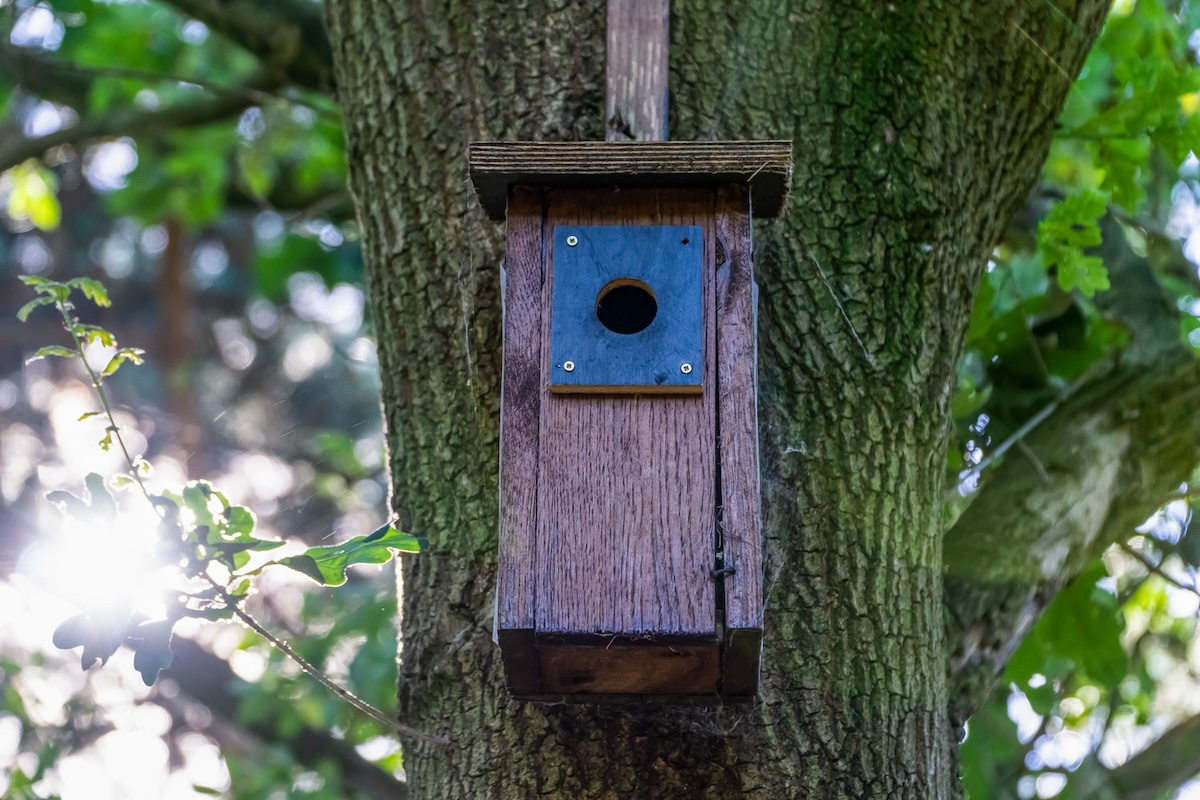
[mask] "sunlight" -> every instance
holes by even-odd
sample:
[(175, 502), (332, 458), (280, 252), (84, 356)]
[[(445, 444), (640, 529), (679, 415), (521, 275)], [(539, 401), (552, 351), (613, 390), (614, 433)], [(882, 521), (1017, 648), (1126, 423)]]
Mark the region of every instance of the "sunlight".
[(21, 571), (38, 582), (43, 590), (78, 607), (81, 611), (93, 613), (106, 608), (131, 608), (134, 612), (153, 618), (161, 617), (164, 612), (163, 595), (169, 588), (174, 569), (161, 563), (155, 556), (159, 517), (147, 503), (136, 502), (107, 519), (99, 512), (84, 526), (50, 508), (42, 516), (42, 535), (22, 556)]

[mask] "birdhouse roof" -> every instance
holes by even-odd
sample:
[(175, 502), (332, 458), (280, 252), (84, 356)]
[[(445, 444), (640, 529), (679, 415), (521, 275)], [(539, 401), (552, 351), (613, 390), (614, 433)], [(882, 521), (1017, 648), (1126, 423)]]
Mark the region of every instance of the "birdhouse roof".
[(612, 187), (704, 187), (732, 184), (749, 184), (753, 214), (760, 218), (778, 216), (784, 206), (792, 175), (791, 140), (763, 140), (755, 141), (655, 142), (475, 142), (469, 148), (470, 175), (486, 213), (495, 220), (505, 219), (509, 190), (516, 185), (581, 188)]

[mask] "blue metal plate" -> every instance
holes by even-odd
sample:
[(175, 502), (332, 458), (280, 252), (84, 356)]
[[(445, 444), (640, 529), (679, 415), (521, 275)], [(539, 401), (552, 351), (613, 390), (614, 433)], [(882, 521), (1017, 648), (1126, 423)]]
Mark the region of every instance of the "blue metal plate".
[(551, 391), (568, 392), (624, 391), (699, 392), (703, 381), (703, 228), (699, 226), (558, 226), (554, 229), (550, 359)]

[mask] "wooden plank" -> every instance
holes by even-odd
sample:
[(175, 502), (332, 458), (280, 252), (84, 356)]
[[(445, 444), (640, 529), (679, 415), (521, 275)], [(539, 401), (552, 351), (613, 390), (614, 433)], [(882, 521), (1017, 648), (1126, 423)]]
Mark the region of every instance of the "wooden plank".
[(469, 150), (470, 174), (484, 208), (493, 219), (503, 219), (510, 188), (517, 185), (552, 187), (714, 187), (729, 183), (749, 185), (757, 218), (775, 217), (782, 210), (790, 184), (792, 168), (791, 141), (759, 141), (665, 142), (528, 142), (472, 143)]
[(607, 127), (606, 140), (611, 141), (663, 141), (667, 139), (669, 20), (669, 0), (608, 0), (607, 55)]
[(705, 695), (716, 699), (720, 672), (720, 652), (717, 642), (694, 644), (657, 645), (653, 644), (581, 645), (541, 645), (539, 649), (545, 693), (568, 695)]
[(506, 686), (510, 694), (516, 696), (535, 696), (543, 693), (539, 656), (537, 651), (534, 631), (530, 629), (497, 629), (496, 639), (501, 651)]
[(760, 629), (726, 629), (722, 652), (722, 676), (720, 691), (721, 697), (730, 700), (754, 698), (758, 690), (762, 643), (762, 634)]
[(537, 488), (542, 352), (543, 197), (540, 191), (518, 187), (509, 200), (504, 301), (499, 494), (500, 498), (499, 551), (496, 614), (497, 640), (501, 646), (510, 690), (522, 693), (536, 693), (539, 682), (532, 638), (535, 621), (535, 584), (537, 513)]
[[(760, 632), (763, 620), (760, 493), (757, 412), (756, 306), (752, 259), (752, 234), (749, 196), (744, 186), (728, 186), (718, 189), (715, 221), (716, 237), (725, 256), (716, 270), (718, 394), (722, 541), (725, 568), (733, 570), (724, 578), (726, 640), (738, 641), (738, 630)], [(759, 635), (738, 642), (739, 650), (726, 656), (726, 683), (744, 688), (750, 677), (744, 673), (750, 669), (757, 685)], [(744, 674), (730, 674), (731, 667)]]
[[(715, 588), (711, 573), (715, 549), (715, 386), (706, 385), (701, 396), (594, 396), (550, 394), (548, 358), (543, 360), (539, 475), (536, 627), (539, 637), (548, 632), (679, 634), (715, 635)], [(547, 240), (552, 245), (554, 224), (690, 224), (704, 226), (705, 263), (713, 263), (712, 191), (630, 190), (615, 198), (608, 192), (558, 190), (549, 192)], [(715, 374), (715, 300), (711, 268), (703, 271), (704, 361), (706, 374)], [(542, 301), (548, 305), (553, 281), (552, 252)], [(550, 319), (544, 320), (543, 337), (549, 337)]]

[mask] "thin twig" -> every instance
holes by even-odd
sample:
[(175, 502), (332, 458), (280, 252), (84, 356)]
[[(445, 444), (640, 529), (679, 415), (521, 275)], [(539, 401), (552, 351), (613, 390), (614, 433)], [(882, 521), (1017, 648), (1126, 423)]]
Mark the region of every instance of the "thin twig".
[(443, 735), (433, 735), (398, 722), (382, 711), (338, 684), (301, 655), (284, 640), (278, 637), (264, 627), (225, 592), (224, 587), (206, 571), (202, 575), (219, 593), (227, 605), (244, 624), (266, 640), (299, 666), (304, 672), (355, 708), (381, 724), (398, 733), (439, 745), (449, 744), (449, 738)]
[(340, 110), (315, 101), (281, 87), (283, 91), (276, 93), (251, 86), (230, 86), (194, 76), (115, 65), (98, 66), (88, 65), (66, 60), (45, 58), (31, 53), (25, 48), (0, 43), (0, 50), (7, 54), (6, 58), (16, 61), (30, 71), (36, 71), (45, 76), (58, 76), (77, 75), (86, 79), (99, 79), (106, 78), (134, 80), (149, 83), (171, 82), (193, 85), (211, 93), (249, 100), (257, 104), (265, 104), (273, 100), (282, 100), (306, 107), (321, 115), (340, 120)]
[(1055, 411), (1059, 408), (1062, 397), (1052, 401), (1040, 410), (1024, 423), (1002, 443), (978, 462), (967, 474), (978, 475), (996, 459), (1002, 456), (1013, 446), (1022, 440)]
[(1020, 33), (1050, 61), (1069, 83), (1073, 83), (1073, 79), (1061, 65), (1028, 33), (1014, 21), (1013, 25), (1019, 33)]
[(276, 94), (249, 86), (229, 86), (191, 76), (116, 66), (93, 67), (65, 61), (56, 61), (52, 65), (66, 72), (72, 72), (91, 77), (137, 80), (151, 83), (158, 82), (171, 82), (193, 85), (211, 93), (249, 100), (261, 105), (276, 101), (284, 101), (304, 106), (319, 114), (340, 120), (340, 114), (335, 110), (289, 93)]
[[(69, 313), (69, 304), (59, 301), (58, 306), (66, 329), (71, 336), (80, 360), (88, 374), (101, 403), (109, 424), (107, 431), (113, 435), (122, 451), (133, 477), (147, 500), (151, 500), (150, 494), (142, 479), (140, 472), (125, 443), (100, 379), (87, 360), (82, 337), (75, 331), (79, 321)], [(151, 503), (157, 510), (157, 504)]]
[(1090, 382), (1100, 368), (1107, 365), (1107, 360), (1103, 360), (1093, 365), (1066, 388), (1053, 400), (1031, 417), (998, 446), (967, 472), (967, 476), (978, 475), (996, 459), (1002, 456), (1012, 447), (1023, 440), (1083, 386)]
[(1194, 585), (1187, 584), (1165, 572), (1160, 565), (1156, 564), (1133, 548), (1126, 542), (1121, 542), (1117, 545), (1126, 553), (1136, 560), (1152, 573), (1172, 585), (1187, 592), (1200, 596), (1200, 590)]
[(1051, 479), (1045, 467), (1029, 445), (1024, 440), (1020, 440), (1015, 444), (1031, 463), (1041, 479), (1043, 483), (1050, 483)]
[(1184, 500), (1200, 496), (1200, 485), (1178, 490), (1167, 495), (1165, 499), (1168, 502), (1179, 500)]
[[(338, 684), (306, 659), (287, 642), (273, 634), (242, 608), (236, 600), (228, 594), (224, 585), (215, 579), (204, 569), (200, 574), (217, 592), (225, 604), (242, 623), (262, 637), (295, 663), (307, 674), (354, 708), (395, 732), (434, 744), (445, 745), (449, 743), (448, 737), (429, 734), (398, 722), (379, 709)], [(86, 359), (83, 339), (77, 332), (78, 321), (70, 312), (71, 304), (59, 301), (57, 305), (66, 329), (71, 336), (80, 359), (91, 380), (109, 422), (108, 431), (112, 433), (119, 445), (132, 474), (143, 494), (161, 518), (166, 512), (153, 499), (138, 470), (137, 466), (122, 437), (101, 379)]]
[(873, 367), (877, 366), (874, 356), (869, 351), (857, 332), (845, 308), (838, 297), (832, 285), (814, 254), (810, 250), (806, 254), (816, 267), (820, 278), (829, 292), (836, 306), (851, 332), (854, 339), (862, 351), (868, 363)]

